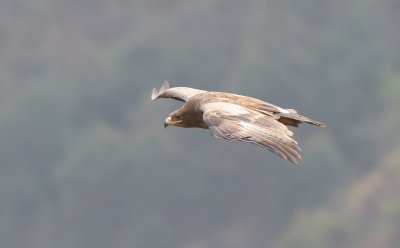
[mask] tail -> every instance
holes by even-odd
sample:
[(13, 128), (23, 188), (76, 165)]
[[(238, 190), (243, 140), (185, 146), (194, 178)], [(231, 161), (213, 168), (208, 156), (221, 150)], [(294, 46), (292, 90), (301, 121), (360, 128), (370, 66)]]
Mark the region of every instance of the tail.
[(289, 112), (287, 113), (281, 113), (279, 118), (278, 121), (286, 125), (290, 125), (293, 126), (298, 127), (299, 124), (304, 122), (313, 125), (321, 127), (326, 127), (326, 125), (322, 123), (311, 119), (307, 117), (301, 115), (297, 113), (297, 111), (293, 109), (285, 109)]

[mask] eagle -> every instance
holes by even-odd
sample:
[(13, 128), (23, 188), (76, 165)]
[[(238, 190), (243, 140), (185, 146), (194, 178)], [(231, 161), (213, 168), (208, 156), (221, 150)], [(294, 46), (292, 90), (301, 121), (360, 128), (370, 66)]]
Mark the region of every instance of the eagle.
[(160, 98), (171, 98), (185, 103), (182, 106), (170, 114), (164, 121), (164, 126), (175, 126), (185, 128), (197, 128), (208, 129), (214, 137), (229, 140), (236, 140), (255, 144), (271, 151), (283, 159), (288, 160), (296, 165), (301, 158), (300, 154), (301, 150), (297, 141), (292, 138), (293, 132), (289, 130), (287, 126), (292, 126), (297, 127), (302, 122), (325, 128), (325, 124), (311, 119), (300, 114), (294, 109), (285, 109), (264, 101), (254, 98), (242, 95), (232, 93), (208, 91), (186, 87), (175, 87), (169, 88), (169, 82), (165, 80), (159, 90), (153, 88), (151, 99), (154, 100)]

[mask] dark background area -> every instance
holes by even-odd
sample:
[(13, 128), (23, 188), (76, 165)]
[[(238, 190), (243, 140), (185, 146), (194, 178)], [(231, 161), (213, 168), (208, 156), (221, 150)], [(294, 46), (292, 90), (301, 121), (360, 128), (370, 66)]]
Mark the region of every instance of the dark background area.
[[(382, 248), (397, 247), (400, 242), (400, 114), (400, 2), (396, 0), (253, 0), (249, 1), (225, 0), (184, 1), (142, 0), (57, 0), (0, 1), (0, 247), (60, 248), (151, 247), (204, 248), (210, 247), (333, 248), (343, 247)], [(232, 92), (260, 98), (285, 108), (297, 108), (302, 114), (328, 124), (324, 130), (304, 124), (295, 132), (304, 153), (299, 166), (293, 166), (267, 151), (248, 144), (213, 139), (207, 130), (163, 128), (163, 119), (182, 103), (166, 100), (150, 101), (151, 88), (158, 88), (166, 78), (171, 85)]]

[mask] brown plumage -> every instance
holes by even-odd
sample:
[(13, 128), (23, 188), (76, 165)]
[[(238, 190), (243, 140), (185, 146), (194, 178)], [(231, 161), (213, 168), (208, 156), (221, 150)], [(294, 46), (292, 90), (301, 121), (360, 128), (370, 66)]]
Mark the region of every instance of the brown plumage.
[(285, 125), (296, 126), (304, 122), (325, 128), (324, 124), (301, 115), (294, 109), (284, 109), (261, 100), (254, 98), (230, 93), (205, 91), (186, 87), (179, 87), (169, 88), (169, 83), (165, 80), (159, 91), (153, 89), (151, 99), (154, 100), (160, 98), (171, 98), (185, 102), (182, 106), (167, 117), (164, 122), (165, 127), (170, 125), (187, 128), (200, 128), (209, 129), (212, 135), (217, 138), (223, 138), (229, 140), (237, 140), (252, 143), (265, 148), (273, 152), (282, 158), (296, 164), (300, 158), (300, 149), (297, 142), (292, 138), (293, 134)]

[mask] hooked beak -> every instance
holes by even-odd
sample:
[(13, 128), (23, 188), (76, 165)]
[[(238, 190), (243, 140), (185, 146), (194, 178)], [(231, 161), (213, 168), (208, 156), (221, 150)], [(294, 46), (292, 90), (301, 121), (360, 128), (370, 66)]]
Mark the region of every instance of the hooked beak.
[(171, 117), (170, 116), (168, 117), (164, 120), (164, 126), (165, 128), (171, 124)]

